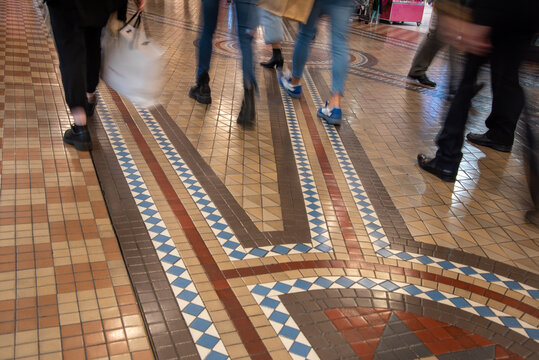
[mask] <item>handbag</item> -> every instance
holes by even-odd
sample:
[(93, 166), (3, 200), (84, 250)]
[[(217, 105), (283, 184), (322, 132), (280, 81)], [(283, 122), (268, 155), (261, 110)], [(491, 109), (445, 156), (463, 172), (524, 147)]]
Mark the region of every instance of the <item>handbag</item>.
[(315, 0), (258, 0), (258, 6), (276, 15), (294, 20), (301, 22), (305, 24), (309, 17)]
[(102, 39), (102, 60), (101, 77), (105, 83), (121, 95), (133, 103), (147, 107), (155, 104), (162, 88), (163, 58), (164, 51), (160, 46), (151, 41), (142, 25), (141, 13), (137, 13), (118, 31), (113, 31), (108, 25)]

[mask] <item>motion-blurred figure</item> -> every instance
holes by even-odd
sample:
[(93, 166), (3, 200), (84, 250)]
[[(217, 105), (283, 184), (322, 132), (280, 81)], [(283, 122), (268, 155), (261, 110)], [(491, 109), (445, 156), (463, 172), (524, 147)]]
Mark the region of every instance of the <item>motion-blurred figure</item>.
[[(121, 19), (125, 21), (125, 11), (127, 4), (127, 0), (47, 0), (53, 34), (58, 54), (62, 80), (66, 101), (74, 120), (74, 124), (64, 133), (63, 142), (74, 146), (78, 150), (88, 151), (93, 148), (87, 126), (87, 117), (91, 117), (95, 109), (95, 93), (99, 80), (99, 75), (101, 60), (101, 32), (111, 13), (117, 10)], [(143, 9), (146, 0), (136, 0), (139, 10)]]
[(342, 115), (340, 103), (344, 92), (344, 87), (349, 61), (349, 54), (347, 42), (348, 38), (348, 29), (349, 19), (353, 9), (353, 0), (315, 0), (311, 13), (306, 23), (307, 24), (299, 23), (299, 33), (296, 41), (293, 55), (292, 74), (280, 74), (279, 79), (280, 85), (291, 97), (300, 98), (302, 90), (300, 83), (304, 68), (309, 55), (310, 45), (316, 33), (316, 28), (318, 20), (322, 15), (327, 14), (331, 20), (331, 42), (332, 64), (332, 93), (331, 97), (322, 108), (318, 109), (318, 116), (324, 119), (330, 124), (339, 125), (342, 119)]
[(262, 66), (268, 68), (276, 67), (279, 70), (283, 68), (284, 60), (282, 53), (282, 43), (284, 40), (282, 18), (262, 8), (258, 8), (260, 23), (263, 29), (265, 44), (272, 44), (272, 56), (268, 61), (259, 63)]
[[(242, 65), (244, 89), (244, 97), (239, 115), (237, 121), (241, 125), (252, 125), (255, 121), (255, 91), (257, 86), (253, 64), (252, 43), (253, 36), (257, 25), (257, 13), (256, 4), (257, 0), (235, 0), (235, 11), (237, 23), (237, 30), (242, 56)], [(204, 104), (211, 104), (211, 90), (209, 84), (209, 72), (212, 53), (212, 41), (217, 23), (219, 11), (219, 0), (202, 0), (203, 14), (203, 29), (198, 51), (198, 61), (196, 77), (196, 85), (191, 88), (189, 92), (189, 96), (198, 102)]]
[(418, 154), (418, 163), (420, 167), (445, 181), (455, 181), (462, 155), (461, 149), (463, 144), (465, 127), (479, 69), (488, 54), (491, 65), (491, 76), (493, 97), (491, 113), (485, 122), (488, 130), (485, 134), (468, 134), (467, 139), (476, 145), (487, 146), (499, 151), (510, 152), (512, 147), (516, 125), (524, 104), (524, 95), (519, 83), (519, 68), (532, 39), (537, 30), (539, 15), (539, 0), (516, 0), (509, 5), (504, 0), (475, 0), (472, 12), (474, 23), (464, 22), (448, 16), (440, 18), (441, 37), (452, 45), (459, 47), (468, 52), (463, 77), (445, 120), (444, 125), (436, 141), (438, 148), (435, 158), (429, 158), (423, 154)]

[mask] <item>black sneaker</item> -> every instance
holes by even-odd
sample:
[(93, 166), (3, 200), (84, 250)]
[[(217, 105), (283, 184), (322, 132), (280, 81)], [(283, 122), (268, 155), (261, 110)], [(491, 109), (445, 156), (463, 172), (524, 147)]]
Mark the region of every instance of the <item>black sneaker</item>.
[(204, 104), (211, 104), (212, 101), (211, 96), (211, 91), (209, 85), (209, 77), (208, 73), (203, 73), (198, 80), (197, 84), (190, 89), (189, 93), (189, 97), (196, 100), (198, 102)]
[(77, 150), (82, 151), (90, 151), (92, 148), (92, 144), (89, 131), (87, 126), (78, 126), (73, 124), (70, 129), (66, 130), (63, 137), (63, 141), (68, 144), (73, 145)]

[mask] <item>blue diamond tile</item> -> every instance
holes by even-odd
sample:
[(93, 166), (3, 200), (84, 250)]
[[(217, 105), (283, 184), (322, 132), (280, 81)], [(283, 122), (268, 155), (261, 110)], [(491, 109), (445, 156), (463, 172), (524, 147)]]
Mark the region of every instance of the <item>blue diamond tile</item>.
[(171, 237), (160, 234), (158, 235), (157, 235), (151, 240), (163, 243), (171, 239), (169, 238)]
[(404, 290), (410, 294), (415, 296), (416, 295), (421, 293), (424, 291), (422, 291), (415, 286), (413, 285), (407, 285), (403, 287)]
[(529, 295), (534, 299), (539, 299), (539, 290), (528, 290)]
[(186, 269), (181, 267), (175, 266), (171, 266), (166, 272), (173, 275), (179, 276), (186, 271)]
[(364, 287), (369, 289), (376, 285), (376, 283), (371, 280), (367, 278), (363, 278), (357, 282)]
[(240, 251), (234, 250), (229, 255), (229, 256), (239, 260), (243, 259), (246, 255), (246, 253)]
[(274, 309), (278, 306), (280, 302), (274, 299), (266, 297), (260, 304), (262, 306), (263, 306)]
[(174, 247), (167, 244), (163, 244), (156, 249), (162, 252), (168, 253), (174, 249)]
[(204, 332), (211, 326), (211, 322), (204, 319), (198, 318), (197, 318), (188, 326), (202, 332)]
[(294, 282), (294, 287), (296, 287), (300, 288), (304, 290), (308, 290), (312, 284), (309, 282), (305, 281), (301, 279), (297, 279), (295, 283)]
[(219, 341), (219, 339), (218, 338), (208, 334), (203, 334), (195, 344), (203, 346), (209, 349), (213, 349), (215, 346)]
[(303, 357), (306, 357), (309, 353), (311, 349), (311, 347), (305, 345), (298, 342), (294, 342), (289, 351), (294, 354), (296, 354)]
[(456, 306), (456, 307), (460, 309), (472, 306), (463, 298), (457, 297), (459, 298), (453, 298), (449, 300)]
[(510, 317), (500, 316), (500, 319), (505, 326), (512, 328), (521, 328), (523, 327), (514, 317)]
[(183, 291), (179, 293), (176, 297), (185, 301), (190, 302), (195, 299), (198, 295), (195, 293), (186, 289), (183, 290)]
[(355, 282), (343, 276), (342, 276), (334, 282), (346, 288), (348, 288), (354, 284), (355, 284)]
[(431, 258), (425, 256), (421, 256), (416, 259), (425, 265), (430, 264), (434, 262)]
[(185, 307), (183, 311), (187, 313), (196, 317), (205, 309), (203, 307), (196, 304), (190, 303)]
[(389, 257), (393, 255), (391, 252), (385, 249), (381, 249), (376, 251), (377, 254), (383, 257)]
[(277, 322), (284, 325), (290, 316), (287, 314), (283, 313), (279, 311), (275, 311), (270, 315), (269, 320)]
[(268, 252), (268, 251), (263, 249), (257, 248), (253, 248), (249, 253), (255, 256), (260, 257), (265, 257)]
[(148, 229), (148, 231), (156, 233), (158, 233), (158, 234), (164, 231), (165, 229), (166, 228), (156, 225)]
[(217, 229), (218, 230), (222, 230), (226, 228), (228, 226), (225, 224), (216, 222), (215, 224), (210, 227)]
[(233, 238), (233, 234), (226, 231), (221, 231), (218, 235), (217, 233), (217, 237), (227, 240), (229, 240), (232, 236)]
[(522, 290), (524, 289), (518, 282), (514, 281), (504, 281), (503, 283), (509, 288), (512, 290)]
[(432, 299), (436, 301), (439, 301), (445, 299), (447, 298), (437, 290), (432, 290), (425, 293), (427, 295)]
[(526, 332), (530, 338), (536, 341), (539, 340), (539, 330), (537, 329), (525, 329)]
[(140, 207), (144, 208), (148, 208), (154, 205), (153, 203), (147, 201), (143, 201), (137, 204)]
[(251, 292), (262, 296), (266, 296), (271, 290), (271, 289), (264, 286), (258, 285), (256, 285), (252, 290)]
[(478, 307), (474, 307), (474, 309), (480, 316), (487, 317), (495, 316), (495, 313), (489, 308), (485, 306), (476, 306)]
[(383, 283), (379, 284), (381, 286), (387, 290), (391, 292), (399, 288), (399, 286), (395, 285), (393, 282), (389, 281), (384, 281)]
[(289, 339), (294, 340), (296, 339), (300, 332), (298, 329), (295, 329), (285, 325), (281, 330), (279, 333), (279, 335), (283, 336)]
[(373, 244), (379, 247), (383, 248), (389, 246), (390, 244), (381, 240), (377, 240), (373, 242)]
[(147, 209), (143, 211), (142, 210), (141, 214), (149, 216), (152, 216), (156, 214), (158, 212), (155, 210), (151, 209)]
[(314, 248), (321, 252), (330, 252), (332, 249), (333, 248), (324, 244), (319, 244)]
[(482, 273), (484, 274), (480, 274), (486, 281), (493, 282), (500, 281), (500, 279), (495, 275), (491, 273)]
[(209, 214), (211, 215), (206, 216), (206, 219), (217, 222), (218, 221), (221, 219), (222, 219), (222, 217), (218, 215), (214, 214)]
[(409, 254), (410, 253), (403, 252), (399, 252), (401, 253), (397, 253), (396, 256), (403, 260), (409, 260), (413, 258), (414, 257)]
[(327, 242), (330, 239), (327, 237), (322, 235), (318, 235), (312, 238), (312, 239), (316, 241), (316, 242), (323, 243)]
[(302, 253), (307, 253), (311, 248), (309, 246), (302, 244), (297, 244), (297, 245), (293, 247), (293, 249)]
[(228, 240), (224, 243), (223, 244), (224, 247), (231, 249), (235, 249), (239, 247), (241, 245), (237, 242)]
[(313, 283), (324, 288), (328, 289), (333, 283), (333, 282), (325, 278), (321, 277), (320, 277)]
[(278, 291), (284, 294), (286, 294), (290, 291), (291, 287), (290, 285), (281, 282), (277, 282), (273, 287), (273, 291), (274, 290)]
[(280, 254), (286, 254), (291, 250), (286, 247), (279, 245), (273, 248), (272, 247), (272, 251)]
[(172, 285), (183, 288), (184, 289), (192, 283), (192, 281), (184, 278), (179, 277), (171, 283)]
[(439, 261), (441, 262), (436, 263), (442, 267), (442, 268), (447, 270), (455, 268), (456, 266), (452, 263), (448, 261)]
[(157, 223), (161, 222), (161, 219), (153, 217), (151, 217), (144, 220), (144, 222), (149, 223), (153, 225), (157, 224)]
[(469, 275), (477, 274), (477, 270), (476, 272), (473, 268), (469, 267), (463, 267), (458, 269), (461, 270), (464, 274)]
[(229, 357), (223, 354), (213, 350), (205, 357), (205, 360), (224, 360), (229, 359)]
[(169, 254), (167, 255), (160, 260), (170, 264), (175, 264), (180, 258), (176, 256)]

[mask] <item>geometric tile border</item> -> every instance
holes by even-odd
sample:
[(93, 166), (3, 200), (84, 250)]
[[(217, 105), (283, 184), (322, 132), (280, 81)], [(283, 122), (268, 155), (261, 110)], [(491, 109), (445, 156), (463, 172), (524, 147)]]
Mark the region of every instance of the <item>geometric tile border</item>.
[(307, 214), (312, 242), (311, 246), (304, 244), (268, 246), (251, 248), (243, 248), (233, 231), (215, 205), (209, 196), (180, 155), (157, 121), (148, 109), (135, 106), (137, 111), (147, 126), (154, 138), (180, 179), (183, 183), (228, 256), (232, 260), (238, 260), (287, 254), (317, 252), (328, 252), (333, 250), (330, 240), (324, 215), (321, 211), (320, 201), (316, 188), (301, 134), (294, 109), (290, 100), (282, 93), (289, 130)]
[(180, 255), (173, 240), (168, 232), (160, 214), (153, 200), (118, 128), (106, 104), (98, 93), (97, 111), (123, 173), (139, 212), (142, 217), (162, 266), (167, 276), (169, 283), (201, 357), (205, 359), (225, 359), (229, 358), (221, 339)]
[[(390, 249), (390, 244), (382, 228), (377, 215), (366, 193), (339, 135), (334, 126), (322, 120), (326, 132), (350, 189), (355, 199), (356, 205), (361, 214), (362, 219), (372, 244), (377, 255), (388, 258), (413, 262), (440, 268), (446, 270), (480, 279), (512, 290), (539, 300), (539, 291), (533, 287), (487, 271), (453, 262), (419, 254), (403, 251), (399, 251)], [(307, 70), (304, 77), (316, 107), (323, 106), (321, 98), (310, 74)]]
[(248, 286), (251, 293), (259, 305), (283, 343), (294, 359), (318, 358), (313, 349), (286, 308), (282, 303), (279, 296), (287, 294), (324, 289), (360, 289), (375, 290), (398, 294), (407, 295), (434, 301), (434, 302), (451, 306), (481, 317), (510, 329), (539, 343), (539, 328), (530, 325), (521, 320), (490, 307), (459, 296), (417, 285), (409, 284), (402, 282), (363, 277), (337, 276), (324, 276), (295, 279)]

